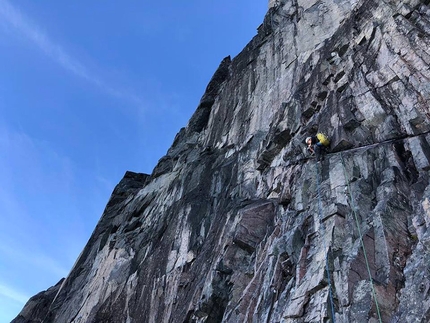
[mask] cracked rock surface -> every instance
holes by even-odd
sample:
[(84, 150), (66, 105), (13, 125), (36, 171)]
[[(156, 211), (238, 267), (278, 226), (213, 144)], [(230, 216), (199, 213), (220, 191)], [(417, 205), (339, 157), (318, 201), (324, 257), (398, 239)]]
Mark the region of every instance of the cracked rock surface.
[[(224, 59), (215, 73), (187, 127), (180, 130), (171, 147), (150, 175), (128, 172), (115, 189), (95, 230), (68, 277), (55, 286), (33, 297), (13, 322), (112, 322), (197, 323), (232, 322), (430, 322), (430, 0), (382, 0), (270, 0), (271, 6), (257, 34), (237, 57)], [(321, 164), (304, 154), (304, 137), (324, 131), (331, 140), (330, 148)]]

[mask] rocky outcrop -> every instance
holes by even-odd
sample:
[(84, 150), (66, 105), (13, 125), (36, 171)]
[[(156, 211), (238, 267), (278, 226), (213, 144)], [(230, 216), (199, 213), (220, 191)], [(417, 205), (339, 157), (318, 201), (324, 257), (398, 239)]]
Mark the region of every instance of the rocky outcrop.
[(39, 293), (31, 298), (27, 303), (22, 311), (12, 322), (18, 323), (37, 322), (43, 322), (43, 320), (49, 316), (50, 312), (50, 306), (61, 285), (64, 280), (64, 277), (54, 286), (45, 291)]
[[(150, 175), (128, 174), (115, 190), (101, 219), (79, 259), (56, 293), (44, 293), (29, 302), (15, 322), (325, 322), (430, 322), (430, 111), (429, 107), (430, 89), (430, 12), (429, 1), (407, 0), (402, 2), (367, 0), (343, 1), (283, 0), (270, 2), (271, 7), (255, 37), (237, 57), (222, 61), (188, 126), (178, 133), (172, 146)], [(331, 138), (331, 147), (323, 162), (318, 163), (304, 154), (304, 138), (322, 130)], [(37, 299), (50, 305), (45, 312), (32, 310)]]

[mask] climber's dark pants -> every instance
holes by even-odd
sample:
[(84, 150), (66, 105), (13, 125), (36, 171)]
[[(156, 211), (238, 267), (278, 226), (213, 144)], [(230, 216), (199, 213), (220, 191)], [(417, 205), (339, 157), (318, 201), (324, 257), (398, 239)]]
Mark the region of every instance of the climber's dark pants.
[(319, 142), (314, 145), (315, 158), (316, 156), (317, 161), (322, 160), (324, 147), (323, 146), (320, 142)]

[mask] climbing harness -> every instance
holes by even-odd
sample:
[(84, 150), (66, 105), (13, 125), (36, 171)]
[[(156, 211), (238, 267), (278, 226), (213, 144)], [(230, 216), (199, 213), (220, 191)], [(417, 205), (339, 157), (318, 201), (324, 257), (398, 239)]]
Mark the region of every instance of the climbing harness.
[(382, 323), (382, 320), (378, 302), (377, 299), (373, 281), (372, 277), (365, 247), (359, 223), (358, 218), (356, 211), (356, 207), (347, 175), (346, 168), (342, 153), (341, 151), (340, 158), (342, 163), (344, 174), (345, 179), (348, 191), (350, 197), (352, 213), (353, 213), (358, 232), (360, 240), (361, 245), (363, 252), (366, 265), (372, 290), (372, 295), (375, 302), (378, 318), (380, 323)]
[[(334, 152), (328, 152), (327, 151), (326, 156), (335, 156), (340, 154), (345, 151), (349, 152), (353, 152), (362, 150), (369, 149), (376, 147), (380, 145), (388, 144), (393, 143), (404, 140), (410, 138), (418, 137), (430, 134), (430, 131), (426, 131), (417, 135), (408, 136), (404, 136), (393, 139), (390, 139), (383, 141), (357, 147), (351, 148), (345, 150)], [(313, 158), (314, 157), (308, 157), (304, 156), (306, 157), (298, 158), (299, 159), (288, 161), (290, 162), (287, 166), (300, 164), (301, 163), (305, 163), (309, 160)]]
[[(330, 307), (331, 308), (332, 322), (334, 323), (336, 322), (335, 317), (334, 302), (330, 272), (328, 262), (329, 261), (328, 256), (329, 252), (327, 251), (325, 261), (325, 267), (329, 289)], [(322, 221), (322, 205), (321, 200), (320, 179), (320, 175), (318, 171), (318, 163), (317, 161), (315, 165), (316, 177), (318, 202), (319, 216), (319, 221), (324, 229), (324, 225)], [(326, 243), (324, 238), (323, 241), (323, 246), (324, 250), (328, 250), (327, 249)]]
[[(361, 248), (362, 248), (367, 271), (369, 276), (369, 280), (371, 284), (372, 295), (375, 305), (379, 323), (383, 323), (378, 301), (376, 296), (376, 292), (365, 247), (357, 213), (357, 209), (347, 173), (344, 157), (344, 151), (340, 151), (327, 154), (334, 156), (339, 154), (342, 165), (347, 189), (351, 206), (352, 212), (359, 236)], [(349, 149), (346, 151), (352, 152), (376, 147), (380, 145), (388, 144), (419, 136), (429, 135), (430, 131), (427, 131), (418, 135), (401, 137), (358, 147)], [(322, 221), (322, 212), (320, 175), (318, 163), (316, 161), (315, 166), (317, 196), (318, 198), (319, 220), (322, 226), (321, 228), (324, 229), (324, 224)], [(332, 283), (331, 284), (330, 273), (328, 262), (328, 253), (327, 251), (325, 268), (327, 276), (329, 288), (329, 293), (332, 317), (333, 317), (332, 321), (335, 322), (335, 318)], [(306, 157), (294, 161), (290, 164), (297, 164), (308, 161), (312, 158)], [(325, 251), (327, 248), (325, 240), (323, 240), (323, 247)]]

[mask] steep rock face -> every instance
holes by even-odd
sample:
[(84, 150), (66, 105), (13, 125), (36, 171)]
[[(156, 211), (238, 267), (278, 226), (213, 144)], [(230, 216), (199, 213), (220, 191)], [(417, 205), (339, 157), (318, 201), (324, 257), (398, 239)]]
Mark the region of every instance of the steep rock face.
[[(430, 89), (430, 12), (429, 1), (407, 0), (402, 2), (367, 0), (344, 1), (284, 0), (269, 2), (271, 7), (257, 35), (237, 57), (225, 59), (211, 81), (189, 125), (178, 133), (172, 146), (150, 175), (128, 173), (115, 189), (103, 215), (88, 243), (69, 275), (54, 294), (49, 290), (33, 298), (14, 322), (321, 322), (329, 319), (338, 322), (430, 322), (430, 111), (429, 107)], [(331, 138), (330, 152), (319, 165), (304, 154), (304, 137), (322, 130)], [(49, 307), (43, 311), (31, 311), (38, 299)]]

